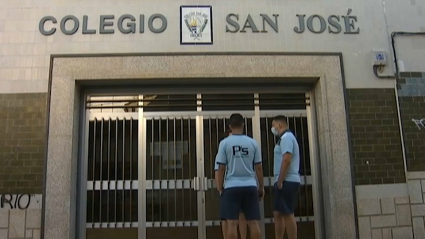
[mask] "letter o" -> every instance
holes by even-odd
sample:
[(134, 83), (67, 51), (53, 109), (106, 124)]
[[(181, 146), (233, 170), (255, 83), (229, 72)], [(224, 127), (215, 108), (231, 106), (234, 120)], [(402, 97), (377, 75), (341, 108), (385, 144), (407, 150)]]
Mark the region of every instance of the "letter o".
[[(29, 207), (31, 200), (31, 195), (29, 194), (23, 194), (25, 195), (20, 195), (18, 201), (18, 208), (21, 209), (27, 209)], [(27, 195), (28, 197), (28, 202), (26, 206), (25, 207), (21, 207), (20, 201), (23, 196), (24, 196)]]
[[(78, 19), (75, 16), (71, 15), (67, 15), (69, 16), (65, 16), (61, 21), (60, 26), (62, 32), (66, 35), (70, 35), (74, 34), (78, 31), (79, 27), (79, 23)], [(74, 23), (74, 28), (73, 26), (72, 30), (67, 30), (65, 27), (65, 25), (68, 20), (72, 20)]]
[(41, 19), (39, 23), (39, 30), (41, 34), (47, 36), (52, 35), (56, 32), (56, 28), (54, 27), (48, 31), (47, 32), (44, 28), (45, 23), (48, 21), (52, 21), (52, 23), (56, 24), (57, 22), (56, 18), (55, 18), (52, 16), (46, 16)]
[[(323, 33), (326, 29), (326, 23), (325, 19), (322, 16), (318, 15), (313, 15), (309, 17), (307, 21), (307, 26), (310, 31), (314, 33)], [(313, 22), (314, 18), (318, 18), (320, 21), (320, 30), (318, 31), (315, 30), (313, 26)]]
[[(154, 14), (149, 18), (148, 22), (148, 26), (151, 32), (156, 33), (160, 33), (164, 32), (167, 27), (167, 20), (164, 15), (160, 14)], [(158, 18), (161, 19), (162, 23), (162, 25), (159, 29), (155, 29), (153, 25), (154, 20)]]

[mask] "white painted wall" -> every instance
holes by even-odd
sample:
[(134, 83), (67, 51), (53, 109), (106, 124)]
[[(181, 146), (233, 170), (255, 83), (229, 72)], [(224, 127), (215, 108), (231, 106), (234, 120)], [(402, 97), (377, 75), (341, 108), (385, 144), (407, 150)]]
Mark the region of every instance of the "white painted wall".
[[(92, 53), (124, 53), (169, 52), (324, 52), (343, 52), (347, 88), (368, 88), (393, 87), (395, 81), (378, 79), (373, 75), (371, 64), (371, 50), (376, 49), (384, 49), (391, 57), (382, 1), (320, 0), (302, 0), (292, 1), (270, 0), (215, 0), (210, 2), (203, 0), (165, 0), (161, 1), (111, 0), (82, 0), (78, 1), (62, 0), (0, 0), (0, 93), (35, 92), (47, 92), (49, 59), (49, 54)], [(116, 30), (115, 35), (82, 35), (81, 30), (81, 22), (79, 32), (72, 36), (65, 36), (59, 31), (48, 37), (41, 35), (38, 30), (38, 23), (43, 16), (52, 15), (59, 20), (64, 16), (70, 14), (77, 16), (81, 21), (84, 14), (90, 17), (89, 28), (99, 28), (99, 15), (115, 14), (116, 18), (125, 13), (136, 15), (143, 14), (147, 17), (154, 13), (162, 13), (168, 18), (168, 29), (162, 34), (153, 34), (147, 30), (144, 34), (124, 35)], [(214, 44), (210, 46), (180, 46), (179, 11), (180, 5), (192, 5), (194, 4), (211, 4), (213, 8)], [(355, 35), (321, 33), (317, 34), (307, 32), (300, 34), (295, 33), (293, 29), (299, 23), (296, 14), (319, 14), (325, 17), (333, 14), (341, 16), (346, 15), (348, 7), (354, 11), (350, 14), (358, 17), (358, 25), (361, 34)], [(279, 34), (272, 31), (266, 34), (248, 32), (233, 34), (225, 32), (225, 18), (228, 13), (239, 13), (242, 19), (250, 12), (255, 20), (260, 21), (259, 13), (279, 14)], [(392, 0), (393, 4), (387, 3), (387, 17), (393, 16), (388, 8), (398, 8), (407, 2)], [(407, 16), (412, 19), (405, 24), (422, 21), (425, 25), (423, 19)], [(394, 72), (390, 65), (383, 74), (390, 75)], [(410, 15), (401, 10), (397, 17)]]
[[(425, 1), (421, 0), (383, 0), (383, 5), (388, 24), (388, 31), (389, 33), (397, 31), (412, 32), (425, 32)], [(404, 67), (404, 71), (408, 71), (425, 72), (425, 35), (422, 36), (400, 36), (396, 38), (397, 59), (402, 60)]]

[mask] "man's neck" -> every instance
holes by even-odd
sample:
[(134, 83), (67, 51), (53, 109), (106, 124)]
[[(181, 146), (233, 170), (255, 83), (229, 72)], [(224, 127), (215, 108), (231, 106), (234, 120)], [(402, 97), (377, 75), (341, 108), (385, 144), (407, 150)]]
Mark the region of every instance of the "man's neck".
[(279, 136), (280, 134), (281, 136), (286, 132), (290, 129), (289, 128), (285, 128), (281, 131), (283, 132), (279, 132)]

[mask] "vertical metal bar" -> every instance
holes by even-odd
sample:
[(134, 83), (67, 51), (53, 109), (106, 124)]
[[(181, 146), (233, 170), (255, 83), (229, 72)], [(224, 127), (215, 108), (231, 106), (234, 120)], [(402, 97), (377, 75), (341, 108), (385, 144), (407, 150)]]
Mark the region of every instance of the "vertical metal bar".
[(143, 104), (143, 95), (139, 95), (139, 105), (138, 122), (139, 120), (138, 127), (138, 180), (139, 184), (138, 189), (138, 239), (146, 239), (147, 236), (146, 231), (146, 208), (147, 208), (146, 204), (147, 200), (146, 193), (146, 168), (147, 156), (146, 152), (147, 138), (147, 127), (146, 120), (143, 115), (144, 111)]
[(118, 197), (117, 193), (118, 191), (117, 187), (118, 183), (118, 135), (119, 121), (117, 118), (116, 122), (115, 143), (115, 207), (114, 205), (115, 211), (115, 218), (114, 223), (115, 221), (115, 227), (117, 226), (118, 218), (118, 207), (117, 209), (118, 203), (117, 204)]
[[(220, 134), (221, 136), (219, 129), (219, 124), (220, 120), (217, 116), (216, 120), (215, 125), (216, 123), (216, 144), (217, 146), (215, 152), (213, 152), (213, 157), (211, 157), (211, 168), (215, 169), (215, 160), (214, 155), (218, 150), (219, 144), (221, 139), (220, 138)], [(215, 171), (211, 172), (211, 177), (209, 178), (214, 179), (215, 175)], [(214, 181), (216, 180), (213, 180), (213, 185), (214, 183)]]
[(107, 169), (108, 167), (107, 178), (108, 183), (107, 188), (107, 224), (108, 222), (107, 226), (109, 229), (110, 217), (110, 178), (110, 167), (111, 149), (111, 118), (109, 118), (108, 123), (108, 153), (107, 158), (108, 164)]
[[(198, 114), (196, 118), (196, 150), (197, 173), (197, 177), (200, 182), (204, 182), (204, 175), (205, 177), (204, 170), (205, 165), (204, 162), (204, 119), (202, 115)], [(198, 238), (206, 238), (205, 207), (205, 194), (204, 187), (206, 186), (201, 186), (199, 191), (197, 192), (198, 218)], [(199, 106), (197, 108), (197, 112), (202, 112), (202, 97), (200, 93), (197, 96), (198, 101), (197, 102)]]
[(122, 180), (123, 184), (122, 193), (122, 219), (123, 227), (125, 224), (125, 138), (126, 120), (124, 117), (123, 124), (123, 146), (122, 150), (123, 148), (122, 157), (123, 155), (122, 162), (122, 167), (123, 165), (122, 173), (123, 171)]
[(101, 139), (100, 148), (100, 190), (99, 209), (99, 220), (101, 226), (102, 224), (102, 201), (103, 183), (103, 151), (104, 145), (103, 141), (104, 129), (104, 118), (102, 117), (101, 125), (101, 129), (100, 134), (101, 132), (100, 141)]
[(171, 162), (169, 155), (170, 157), (169, 146), (169, 119), (167, 116), (166, 121), (166, 140), (167, 164), (166, 170), (167, 172), (167, 181), (166, 179), (167, 194), (166, 198), (167, 204), (166, 202), (167, 216), (166, 220), (167, 222), (167, 226), (169, 226), (170, 217), (169, 214), (170, 209), (169, 206), (169, 176), (170, 160)]
[(174, 211), (175, 209), (174, 221), (177, 222), (177, 184), (176, 185), (177, 179), (177, 145), (176, 140), (177, 142), (176, 133), (176, 119), (175, 116), (173, 120), (174, 126), (174, 130), (173, 128), (174, 136), (174, 140), (173, 138), (174, 144), (173, 146), (174, 150), (174, 199), (175, 204)]
[(304, 176), (303, 174), (306, 183), (305, 184), (305, 191), (306, 203), (306, 207), (307, 215), (310, 216), (309, 209), (309, 199), (308, 194), (307, 179), (307, 175), (306, 158), (304, 134), (304, 123), (303, 118), (305, 118), (301, 116), (300, 118), (301, 122), (301, 143), (302, 141), (303, 162)]
[[(154, 146), (155, 142), (154, 138), (155, 124), (154, 125), (155, 120), (153, 118), (151, 121), (151, 141), (150, 139), (151, 147), (151, 161), (152, 167), (151, 171), (152, 175), (152, 180), (151, 199), (152, 217), (152, 222), (156, 220), (155, 219), (154, 214), (155, 216), (154, 209), (154, 182), (155, 178), (154, 176), (155, 172), (154, 168), (155, 160), (154, 162), (155, 156), (155, 148)], [(161, 155), (159, 152), (159, 156)], [(161, 161), (159, 161), (160, 163), (161, 165)], [(159, 143), (160, 145), (160, 142)]]
[(161, 160), (158, 168), (160, 177), (159, 180), (160, 178), (159, 199), (160, 203), (159, 204), (159, 211), (160, 219), (159, 221), (162, 226), (162, 200), (163, 202), (162, 193), (162, 179), (163, 181), (162, 172), (162, 168), (164, 164), (164, 155), (162, 155), (162, 120), (161, 118), (157, 121), (159, 121), (159, 152)]
[[(218, 149), (220, 142), (221, 139), (220, 136), (221, 135), (219, 130), (220, 126), (220, 120), (217, 116), (216, 121), (216, 142), (217, 148), (216, 146), (215, 154), (218, 150)], [(215, 168), (215, 159), (214, 156), (211, 160), (212, 168)], [(211, 175), (211, 179), (214, 179), (215, 177), (215, 170)], [(213, 192), (215, 180), (212, 180), (212, 186), (211, 188)], [(225, 132), (224, 130), (223, 132)], [(216, 186), (217, 188), (217, 185)]]
[[(208, 124), (209, 130), (208, 128), (209, 134), (209, 159), (208, 159), (210, 162), (210, 166), (213, 166), (212, 161), (213, 154), (212, 149), (212, 122), (210, 117), (208, 120)], [(208, 176), (208, 174), (207, 172), (205, 176)], [(205, 170), (204, 168), (204, 172), (205, 174)], [(216, 122), (218, 119), (217, 117)], [(210, 175), (212, 176), (211, 173)]]
[(184, 195), (185, 190), (184, 185), (184, 169), (185, 167), (183, 158), (184, 152), (184, 120), (182, 116), (181, 121), (181, 132), (180, 132), (182, 148), (182, 156), (181, 154), (182, 160), (182, 167), (181, 171), (182, 177), (183, 186), (182, 193), (182, 219), (184, 222), (185, 218), (185, 212), (184, 205), (185, 200)]
[(245, 132), (245, 135), (248, 135), (248, 121), (246, 117), (244, 117)]
[(100, 227), (102, 227), (102, 201), (103, 183), (103, 135), (104, 127), (103, 125), (105, 121), (105, 120), (102, 116), (102, 122), (100, 125), (100, 181), (99, 206), (99, 217)]
[(129, 204), (129, 220), (130, 226), (131, 228), (132, 220), (132, 171), (133, 153), (133, 119), (131, 116), (130, 121), (130, 150), (129, 163), (130, 175), (129, 179), (130, 185), (129, 191), (130, 189)]
[(92, 218), (91, 222), (94, 223), (95, 223), (94, 218), (95, 220), (95, 195), (96, 187), (95, 189), (96, 183), (95, 171), (96, 165), (96, 135), (97, 123), (97, 119), (94, 119), (94, 128), (93, 133), (94, 131), (93, 140), (93, 179), (92, 184), (93, 182), (92, 200)]
[[(298, 205), (301, 205), (298, 208), (300, 215), (302, 215), (302, 216), (306, 214), (303, 214), (301, 204), (301, 186), (298, 191), (299, 191), (298, 194)], [(298, 137), (297, 128), (297, 124), (295, 115), (294, 117), (293, 115), (292, 119), (294, 131), (293, 134), (294, 132), (295, 137)]]
[(321, 179), (319, 150), (317, 132), (317, 120), (315, 104), (314, 96), (314, 92), (312, 91), (308, 93), (307, 92), (306, 97), (310, 99), (306, 107), (307, 114), (308, 132), (309, 141), (310, 157), (311, 172), (313, 181), (312, 185), (313, 199), (313, 204), (315, 235), (315, 239), (320, 239), (325, 238), (323, 208), (321, 193), (323, 192), (321, 186)]
[[(191, 120), (189, 117), (188, 124), (188, 140), (189, 164), (189, 179), (192, 179), (192, 165), (191, 140)], [(189, 220), (192, 221), (192, 208), (193, 210), (192, 203), (192, 190), (190, 190), (189, 193), (189, 203), (190, 207), (189, 212)], [(193, 183), (195, 183), (194, 181)]]
[[(251, 122), (252, 122), (252, 131), (253, 137), (256, 141), (260, 149), (262, 148), (261, 133), (261, 128), (260, 124), (261, 122), (260, 118), (259, 95), (257, 92), (255, 95), (254, 93), (254, 115)], [(261, 238), (265, 238), (266, 234), (265, 233), (265, 225), (264, 220), (265, 216), (264, 209), (264, 201), (260, 201), (260, 215), (262, 220), (261, 220), (260, 224)], [(246, 124), (247, 126), (247, 121)]]
[[(267, 153), (267, 157), (269, 168), (270, 178), (271, 176), (270, 184), (272, 184), (271, 187), (271, 189), (273, 189), (274, 177), (274, 170), (272, 166), (274, 163), (274, 157), (271, 157), (270, 152), (271, 151), (270, 148), (270, 138), (269, 127), (270, 129), (269, 122), (269, 118), (267, 117), (265, 117), (266, 128), (265, 133), (266, 131)], [(273, 190), (270, 190), (269, 195), (270, 193), (270, 205), (273, 205), (273, 198), (272, 193), (273, 195)], [(274, 149), (272, 147), (273, 151), (274, 153)], [(274, 136), (271, 137), (275, 138)]]

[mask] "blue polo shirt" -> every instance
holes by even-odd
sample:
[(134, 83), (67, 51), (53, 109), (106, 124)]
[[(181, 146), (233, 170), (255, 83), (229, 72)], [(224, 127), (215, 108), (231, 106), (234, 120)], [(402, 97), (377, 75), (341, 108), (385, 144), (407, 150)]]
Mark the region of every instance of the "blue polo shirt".
[(221, 141), (219, 147), (215, 162), (217, 171), (219, 165), (226, 165), (226, 170), (224, 184), (224, 188), (257, 186), (256, 174), (253, 165), (262, 162), (261, 157), (261, 152), (256, 141), (253, 139), (245, 135), (236, 135), (234, 134)]
[(278, 141), (274, 149), (274, 172), (275, 182), (277, 182), (280, 172), (283, 159), (283, 155), (286, 153), (292, 153), (292, 160), (286, 175), (285, 181), (296, 182), (300, 183), (300, 176), (299, 172), (300, 156), (299, 146), (297, 140), (293, 134), (293, 133), (288, 130), (283, 133), (283, 134)]

